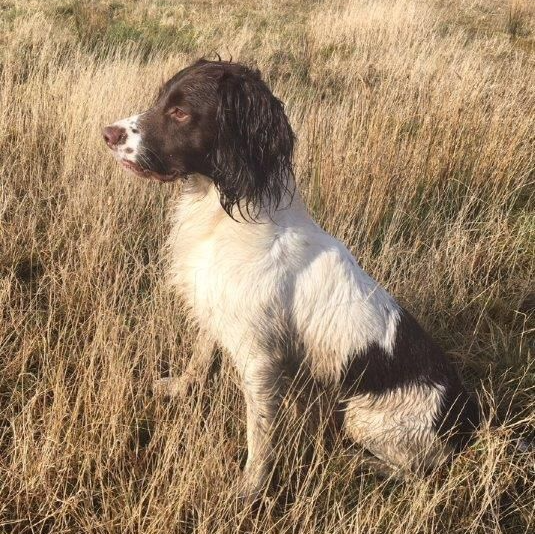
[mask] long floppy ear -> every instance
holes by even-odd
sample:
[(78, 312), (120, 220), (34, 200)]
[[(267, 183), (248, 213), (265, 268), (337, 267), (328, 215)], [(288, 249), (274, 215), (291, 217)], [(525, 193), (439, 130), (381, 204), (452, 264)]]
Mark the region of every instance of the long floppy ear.
[(293, 185), (293, 161), (294, 135), (284, 111), (283, 105), (272, 93), (262, 80), (258, 71), (242, 68), (239, 73), (224, 73), (219, 81), (218, 96), (217, 129), (214, 148), (212, 155), (213, 180), (219, 191), (221, 203), (226, 212), (232, 216), (232, 209), (236, 204), (241, 215), (243, 207), (249, 218), (254, 220), (262, 209), (272, 212), (279, 206), (284, 195)]

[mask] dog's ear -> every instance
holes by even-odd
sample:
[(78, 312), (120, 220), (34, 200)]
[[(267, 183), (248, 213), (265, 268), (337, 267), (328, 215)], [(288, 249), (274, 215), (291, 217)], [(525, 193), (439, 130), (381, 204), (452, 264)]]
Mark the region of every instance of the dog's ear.
[(218, 93), (217, 130), (212, 156), (213, 180), (219, 191), (221, 203), (226, 212), (232, 216), (233, 207), (237, 205), (242, 216), (244, 208), (248, 218), (255, 219), (262, 208), (271, 212), (277, 208), (285, 194), (293, 184), (293, 161), (294, 135), (285, 113), (283, 105), (272, 93), (262, 80), (258, 71), (245, 69), (239, 73), (224, 73), (219, 80)]

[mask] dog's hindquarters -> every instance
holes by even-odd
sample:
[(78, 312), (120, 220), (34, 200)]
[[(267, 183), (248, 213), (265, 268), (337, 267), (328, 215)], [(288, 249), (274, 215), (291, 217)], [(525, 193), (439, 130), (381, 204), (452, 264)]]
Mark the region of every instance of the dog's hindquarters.
[(376, 344), (351, 358), (343, 376), (345, 432), (391, 466), (404, 471), (423, 472), (449, 458), (452, 452), (461, 450), (470, 440), (479, 423), (478, 406), (465, 389), (453, 365), (442, 351), (406, 310), (401, 309), (391, 353), (387, 353)]
[(404, 472), (424, 471), (444, 460), (449, 453), (449, 446), (438, 438), (435, 422), (441, 409), (443, 389), (439, 387), (413, 386), (389, 392), (382, 395), (368, 394), (357, 395), (344, 401), (344, 431), (352, 439), (364, 447), (392, 468)]

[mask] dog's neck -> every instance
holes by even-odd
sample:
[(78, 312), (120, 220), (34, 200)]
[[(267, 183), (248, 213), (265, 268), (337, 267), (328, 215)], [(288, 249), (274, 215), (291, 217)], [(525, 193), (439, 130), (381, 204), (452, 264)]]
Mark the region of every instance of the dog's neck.
[(317, 232), (317, 226), (308, 213), (297, 191), (282, 200), (280, 208), (271, 213), (261, 210), (254, 221), (245, 218), (236, 207), (232, 217), (222, 208), (219, 192), (211, 180), (204, 176), (194, 174), (185, 181), (174, 208), (171, 212), (171, 229), (166, 249), (169, 265), (169, 282), (176, 287), (190, 306), (195, 307), (195, 302), (199, 303), (199, 290), (205, 286), (199, 283), (199, 272), (206, 276), (220, 268), (222, 261), (227, 274), (231, 263), (239, 271), (245, 264), (249, 265), (271, 254), (275, 245), (285, 238), (292, 240), (298, 235), (303, 235), (312, 230)]
[(204, 175), (196, 174), (188, 177), (183, 186), (179, 203), (182, 212), (195, 210), (203, 206), (203, 219), (212, 219), (211, 224), (216, 223), (227, 218), (237, 224), (272, 224), (285, 226), (296, 218), (303, 219), (310, 219), (301, 197), (292, 177), (278, 207), (273, 210), (262, 208), (256, 212), (252, 210), (248, 213), (245, 201), (234, 207), (232, 213), (232, 218), (221, 206), (220, 196), (219, 192), (211, 179)]

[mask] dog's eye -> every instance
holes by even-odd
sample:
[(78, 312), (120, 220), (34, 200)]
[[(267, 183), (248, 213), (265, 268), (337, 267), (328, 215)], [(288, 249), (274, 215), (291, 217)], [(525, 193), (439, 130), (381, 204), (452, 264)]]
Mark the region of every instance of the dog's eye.
[(179, 121), (184, 121), (190, 116), (180, 108), (176, 107), (172, 109), (170, 113), (173, 118)]

